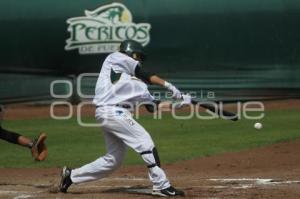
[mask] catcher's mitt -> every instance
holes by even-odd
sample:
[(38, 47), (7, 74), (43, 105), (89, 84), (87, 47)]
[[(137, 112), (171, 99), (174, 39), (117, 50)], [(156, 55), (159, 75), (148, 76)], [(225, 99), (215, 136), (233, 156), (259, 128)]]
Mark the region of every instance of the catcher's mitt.
[(31, 149), (31, 151), (33, 158), (37, 161), (41, 161), (45, 160), (48, 154), (48, 151), (46, 146), (45, 141), (47, 137), (48, 136), (44, 133), (41, 133), (38, 138), (34, 140), (33, 145)]

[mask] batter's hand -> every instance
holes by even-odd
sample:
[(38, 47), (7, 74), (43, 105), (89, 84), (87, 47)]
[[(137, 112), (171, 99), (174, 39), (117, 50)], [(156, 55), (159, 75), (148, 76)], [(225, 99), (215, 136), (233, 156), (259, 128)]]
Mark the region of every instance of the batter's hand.
[(181, 92), (172, 84), (166, 81), (165, 80), (165, 84), (164, 84), (167, 89), (172, 92), (172, 98), (176, 99), (177, 100), (181, 99), (182, 97)]
[(190, 96), (192, 95), (187, 94), (183, 94), (182, 97), (183, 101), (182, 102), (184, 105), (191, 104), (192, 97)]
[(183, 101), (174, 104), (174, 107), (177, 109), (181, 108), (185, 105), (191, 104), (192, 97), (188, 94), (182, 94), (182, 98), (180, 99)]

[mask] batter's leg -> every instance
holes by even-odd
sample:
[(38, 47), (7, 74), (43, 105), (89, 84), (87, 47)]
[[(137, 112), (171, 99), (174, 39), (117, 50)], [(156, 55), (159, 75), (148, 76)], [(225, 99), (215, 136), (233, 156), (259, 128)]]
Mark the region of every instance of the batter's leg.
[(149, 169), (149, 177), (153, 184), (153, 190), (161, 190), (170, 187), (170, 183), (166, 176), (164, 171), (160, 167), (160, 165), (153, 141), (151, 137), (147, 131), (137, 122), (132, 118), (130, 112), (123, 112), (123, 114), (119, 114), (107, 119), (106, 123), (104, 127), (107, 131), (109, 131), (122, 140), (125, 144), (133, 149), (138, 153), (139, 153)]
[(79, 183), (96, 180), (103, 178), (110, 174), (115, 170), (120, 167), (121, 164), (126, 153), (127, 149), (126, 145), (118, 138), (114, 135), (109, 132), (105, 131), (103, 133), (104, 135), (107, 153), (103, 156), (94, 161), (79, 168), (75, 169), (72, 170), (71, 175), (71, 179), (73, 183)]

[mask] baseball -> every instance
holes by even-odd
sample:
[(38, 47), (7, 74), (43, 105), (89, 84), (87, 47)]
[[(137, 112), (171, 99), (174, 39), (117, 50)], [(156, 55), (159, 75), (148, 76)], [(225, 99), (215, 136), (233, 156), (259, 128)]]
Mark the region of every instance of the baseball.
[(262, 124), (258, 122), (254, 124), (254, 128), (257, 129), (261, 129), (262, 128)]

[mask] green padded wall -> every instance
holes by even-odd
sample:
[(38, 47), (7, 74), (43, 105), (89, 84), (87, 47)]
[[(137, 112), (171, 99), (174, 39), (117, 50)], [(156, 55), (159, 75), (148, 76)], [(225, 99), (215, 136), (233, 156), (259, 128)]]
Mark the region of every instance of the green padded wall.
[[(17, 73), (45, 74), (35, 81), (44, 81), (41, 85), (33, 83), (37, 88), (30, 90), (25, 89), (18, 85), (13, 85), (0, 77), (2, 93), (0, 95), (1, 99), (20, 96), (33, 96), (35, 92), (39, 95), (47, 95), (46, 87), (47, 75), (57, 75), (66, 76), (70, 74), (78, 75), (85, 72), (99, 72), (102, 62), (107, 54), (91, 54), (85, 55), (79, 54), (77, 50), (65, 51), (66, 41), (70, 36), (67, 20), (74, 17), (84, 16), (84, 10), (94, 10), (102, 6), (116, 2), (121, 3), (130, 10), (134, 23), (151, 23), (150, 36), (150, 42), (147, 46), (148, 59), (145, 65), (170, 80), (174, 81), (177, 86), (185, 90), (192, 90), (200, 92), (210, 90), (217, 92), (219, 97), (236, 98), (259, 97), (300, 97), (300, 72), (299, 68), (300, 62), (300, 1), (292, 0), (198, 0), (125, 0), (121, 1), (99, 0), (66, 0), (62, 1), (56, 0), (49, 1), (29, 0), (24, 1), (16, 0), (2, 0), (0, 4), (1, 48), (0, 71), (3, 75)], [(7, 86), (1, 84), (8, 84), (15, 89), (6, 90)], [(89, 90), (94, 90), (91, 86)]]

